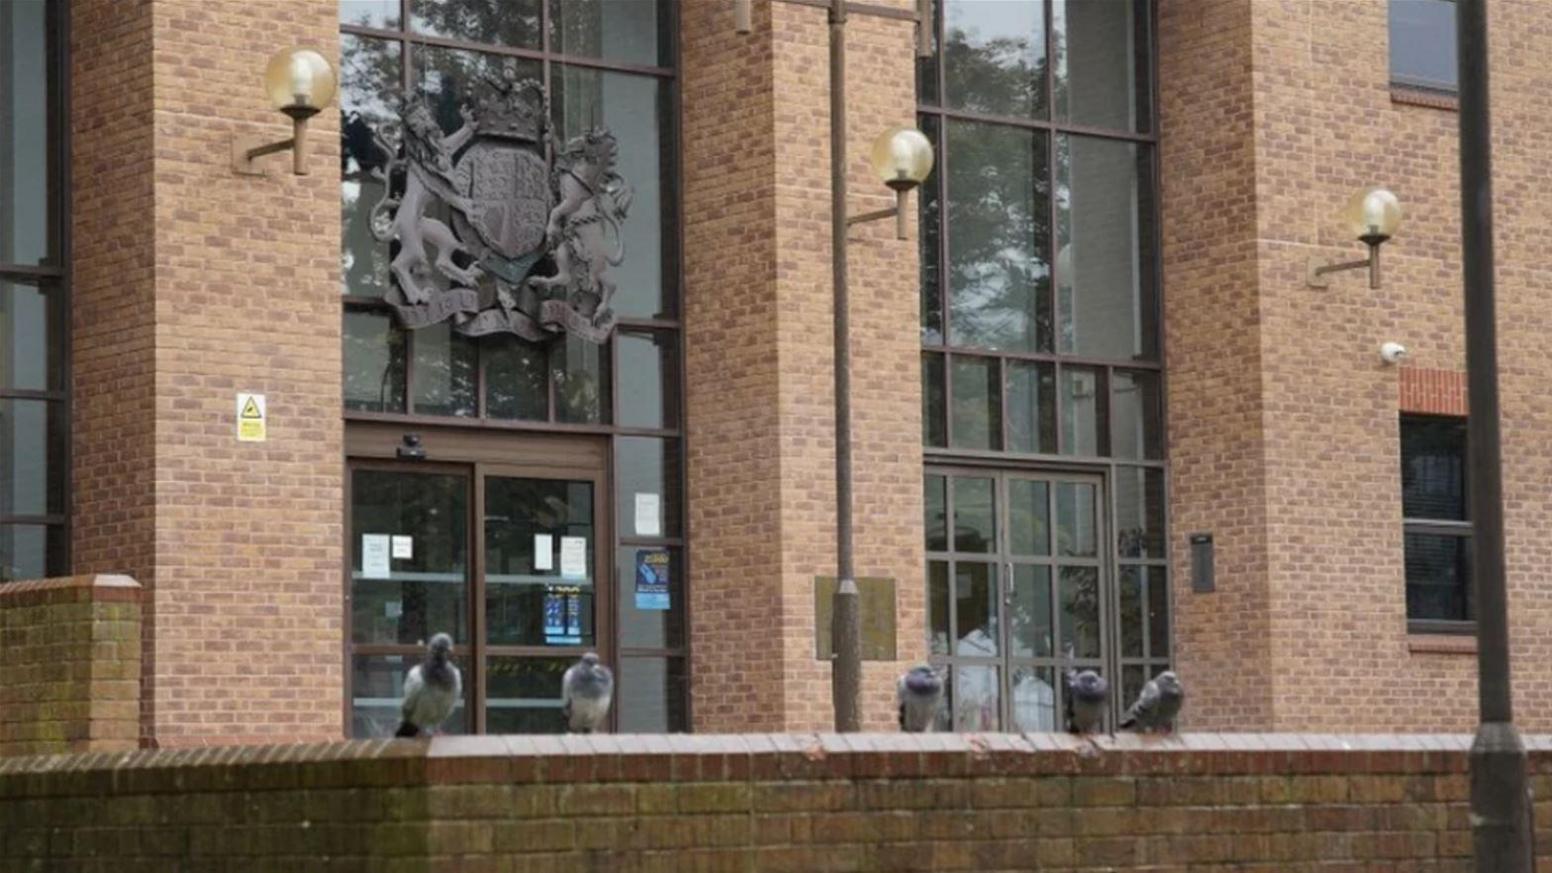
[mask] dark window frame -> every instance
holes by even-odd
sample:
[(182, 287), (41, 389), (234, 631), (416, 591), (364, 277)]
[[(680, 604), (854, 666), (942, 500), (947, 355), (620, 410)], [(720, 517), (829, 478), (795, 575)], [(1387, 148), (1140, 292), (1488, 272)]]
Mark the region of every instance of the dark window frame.
[[(1460, 457), (1464, 489), (1464, 519), (1442, 519), (1406, 516), (1403, 506), (1403, 599), (1407, 583), (1405, 576), (1405, 537), (1409, 534), (1421, 534), (1453, 537), (1466, 540), (1468, 544), (1473, 540), (1474, 524), (1470, 518), (1470, 487), (1468, 445), (1463, 434)], [(1408, 610), (1407, 629), (1409, 634), (1433, 634), (1476, 635), (1476, 619), (1413, 618)], [(1404, 453), (1405, 440), (1401, 433), (1409, 424), (1444, 421), (1465, 424), (1466, 420), (1463, 416), (1438, 415), (1404, 412), (1399, 418), (1398, 441), (1402, 450), (1400, 462), (1403, 473), (1407, 458)], [(1467, 602), (1470, 603), (1472, 580), (1468, 572), (1467, 578), (1459, 582), (1466, 590)], [(1468, 560), (1468, 570), (1472, 566)]]
[[(10, 389), (0, 386), (0, 400), (28, 400), (45, 402), (48, 407), (47, 457), (54, 488), (60, 496), (59, 511), (39, 514), (0, 513), (0, 527), (35, 526), (45, 529), (44, 577), (68, 575), (72, 566), (71, 541), (72, 522), (70, 489), (72, 472), (69, 434), (71, 430), (71, 314), (69, 192), (71, 188), (69, 136), (69, 3), (46, 3), (45, 38), (45, 65), (47, 69), (47, 148), (50, 168), (44, 210), (52, 242), (48, 255), (40, 264), (21, 264), (0, 261), (0, 281), (33, 287), (59, 302), (56, 308), (60, 321), (52, 339), (62, 346), (54, 351), (58, 370), (53, 389)], [(5, 563), (0, 560), (0, 583), (9, 581), (3, 572)]]
[[(1447, 82), (1396, 70), (1395, 21), (1396, 0), (1387, 0), (1387, 72), (1390, 83), (1393, 87), (1434, 97), (1454, 97), (1458, 92), (1458, 81)], [(1452, 17), (1450, 30), (1445, 41), (1453, 50), (1456, 39), (1456, 19)], [(1454, 0), (1447, 0), (1453, 4)]]
[[(594, 511), (611, 516), (598, 523), (612, 534), (597, 572), (617, 586), (627, 583), (614, 579), (616, 551), (628, 547), (664, 547), (677, 552), (684, 632), (680, 645), (666, 648), (620, 646), (617, 631), (597, 645), (613, 652), (617, 669), (629, 661), (665, 660), (681, 681), (679, 700), (670, 702), (688, 726), (693, 726), (693, 702), (689, 694), (692, 613), (687, 590), (692, 556), (689, 544), (686, 475), (688, 455), (685, 427), (686, 347), (683, 325), (683, 201), (682, 92), (679, 75), (683, 54), (677, 1), (666, 0), (660, 5), (661, 31), (670, 37), (672, 66), (645, 65), (554, 51), (551, 45), (552, 0), (540, 0), (540, 48), (523, 48), (430, 35), (413, 30), (410, 7), (414, 0), (398, 0), (399, 27), (386, 29), (339, 23), (338, 34), (399, 44), (399, 86), (408, 94), (414, 83), (416, 49), (454, 49), (540, 63), (547, 96), (551, 93), (555, 65), (656, 78), (665, 90), (660, 97), (669, 112), (661, 132), (667, 147), (660, 156), (661, 188), (672, 200), (664, 233), (665, 262), (662, 307), (668, 316), (618, 316), (615, 335), (600, 347), (610, 386), (598, 423), (577, 423), (558, 420), (554, 368), (546, 364), (547, 416), (542, 420), (498, 418), (487, 415), (486, 355), (476, 343), (475, 416), (432, 415), (415, 411), (415, 332), (392, 325), (404, 338), (404, 412), (341, 411), (348, 431), (365, 432), (383, 424), (402, 425), (409, 430), (424, 428), (452, 429), (497, 437), (503, 434), (541, 433), (587, 435), (608, 439), (608, 459)], [(616, 444), (626, 437), (657, 437), (677, 450), (677, 536), (641, 537), (613, 529), (617, 497)], [(668, 334), (674, 344), (672, 389), (676, 394), (661, 427), (620, 426), (619, 422), (619, 361), (617, 337), (621, 335)], [(346, 570), (343, 719), (346, 736), (352, 731), (352, 655), (360, 648), (349, 639), (349, 574)], [(378, 297), (341, 294), (341, 315), (347, 312), (392, 313), (389, 303)], [(600, 628), (613, 625), (615, 616), (595, 616)], [(347, 496), (344, 527), (349, 545), (349, 501)], [(347, 464), (370, 457), (346, 453)], [(458, 641), (457, 651), (470, 651), (467, 641)]]

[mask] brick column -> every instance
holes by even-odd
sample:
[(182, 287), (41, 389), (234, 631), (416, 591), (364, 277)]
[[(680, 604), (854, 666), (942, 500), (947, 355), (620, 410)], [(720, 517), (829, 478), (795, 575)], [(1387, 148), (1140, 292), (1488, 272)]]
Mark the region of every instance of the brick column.
[[(74, 542), (77, 571), (132, 571), (147, 584), (145, 731), (161, 744), (332, 738), (341, 736), (342, 500), (337, 113), (328, 109), (312, 122), (310, 176), (292, 176), (286, 155), (266, 159), (267, 178), (238, 177), (229, 169), (233, 136), (288, 137), (289, 121), (269, 107), (261, 86), (265, 62), (279, 48), (305, 44), (338, 63), (337, 4), (331, 0), (255, 3), (238, 0), (118, 2), (79, 0), (73, 4), (72, 107), (74, 198)], [(263, 392), (268, 399), (268, 442), (239, 444), (234, 437), (237, 391)]]
[[(822, 8), (759, 1), (752, 35), (734, 34), (730, 10), (721, 4), (684, 4), (686, 321), (688, 346), (694, 696), (697, 730), (816, 729), (832, 724), (828, 663), (815, 660), (814, 577), (834, 575), (833, 314), (830, 249), (827, 14)], [(893, 578), (899, 661), (865, 664), (865, 724), (880, 728), (890, 723), (894, 676), (925, 650), (919, 309), (916, 243), (895, 240), (891, 221), (854, 228), (850, 250), (857, 575)], [(858, 13), (848, 23), (848, 123), (852, 212), (888, 207), (893, 197), (866, 168), (872, 138), (892, 125), (914, 123), (914, 30), (911, 22)]]

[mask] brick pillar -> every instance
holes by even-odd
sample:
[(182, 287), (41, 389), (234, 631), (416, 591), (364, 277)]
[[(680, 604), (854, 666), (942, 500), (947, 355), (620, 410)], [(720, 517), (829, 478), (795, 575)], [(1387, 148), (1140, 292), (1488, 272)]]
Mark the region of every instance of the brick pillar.
[[(269, 107), (261, 86), (266, 61), (277, 50), (294, 44), (315, 48), (338, 65), (337, 4), (331, 0), (255, 3), (239, 0), (120, 2), (76, 0), (72, 60), (74, 211), (75, 544), (78, 570), (129, 570), (148, 582), (145, 728), (161, 744), (334, 738), (342, 735), (342, 427), (340, 411), (339, 202), (337, 111), (327, 109), (311, 123), (311, 176), (292, 176), (286, 154), (266, 159), (267, 178), (236, 177), (229, 168), (233, 136), (289, 137), (289, 121)], [(240, 443), (235, 440), (235, 394), (238, 390), (264, 393), (268, 402), (268, 442)]]
[[(684, 4), (684, 71), (686, 302), (688, 350), (694, 697), (696, 730), (823, 729), (832, 725), (828, 663), (815, 660), (814, 577), (835, 575), (832, 292), (830, 249), (827, 12), (810, 6), (757, 2), (753, 34), (734, 34), (730, 10), (721, 4)], [(864, 721), (872, 729), (890, 724), (894, 675), (925, 654), (919, 305), (916, 242), (894, 240), (892, 221), (854, 228), (850, 250), (856, 561), (858, 576), (894, 579), (898, 661), (866, 663)], [(911, 22), (858, 13), (848, 23), (848, 143), (852, 213), (887, 207), (894, 199), (866, 167), (872, 139), (891, 125), (914, 123), (914, 30)]]

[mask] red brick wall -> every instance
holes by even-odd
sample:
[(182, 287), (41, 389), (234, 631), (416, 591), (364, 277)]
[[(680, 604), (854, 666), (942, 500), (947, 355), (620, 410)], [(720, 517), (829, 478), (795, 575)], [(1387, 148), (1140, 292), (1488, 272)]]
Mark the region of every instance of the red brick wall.
[(1404, 367), (1399, 374), (1399, 392), (1398, 407), (1401, 412), (1449, 416), (1466, 416), (1468, 404), (1465, 372)]
[(124, 576), (80, 576), (0, 584), (0, 731), (0, 756), (97, 751), (120, 751), (138, 748), (141, 651), (141, 586)]
[[(1086, 741), (1064, 735), (859, 735), (488, 737), (134, 753), (106, 761), (97, 755), (0, 760), (0, 860), (6, 868), (79, 866), (91, 857), (143, 869), (224, 863), (266, 867), (438, 871), (794, 871), (1025, 870), (1227, 873), (1247, 870), (1334, 873), (1464, 873), (1471, 870), (1466, 736), (1186, 735), (1163, 741), (1124, 736)], [(1552, 738), (1528, 737), (1536, 797), (1552, 797)], [(1552, 833), (1543, 829), (1535, 843), (1547, 853)], [(1549, 822), (1552, 803), (1542, 799), (1539, 820)]]

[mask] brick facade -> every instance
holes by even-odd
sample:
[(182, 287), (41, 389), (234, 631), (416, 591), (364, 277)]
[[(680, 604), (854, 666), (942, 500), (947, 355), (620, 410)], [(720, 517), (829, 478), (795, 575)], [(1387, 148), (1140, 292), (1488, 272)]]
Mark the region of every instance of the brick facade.
[(124, 576), (80, 576), (21, 582), (0, 586), (0, 703), (0, 757), (68, 752), (135, 750), (140, 735), (141, 619), (141, 586)]
[[(1472, 869), (1465, 736), (1185, 735), (1164, 742), (1122, 737), (1091, 742), (1062, 735), (972, 735), (932, 737), (862, 734), (673, 737), (489, 737), (277, 747), (0, 760), (0, 864), (9, 867), (77, 867), (111, 855), (116, 869), (164, 870), (170, 865), (401, 871), (733, 871), (1082, 870), (1220, 873), (1251, 870), (1321, 873), (1464, 873)], [(1552, 740), (1529, 737), (1540, 822), (1552, 811)], [(1535, 845), (1552, 847), (1552, 833), (1541, 832)]]

